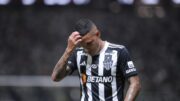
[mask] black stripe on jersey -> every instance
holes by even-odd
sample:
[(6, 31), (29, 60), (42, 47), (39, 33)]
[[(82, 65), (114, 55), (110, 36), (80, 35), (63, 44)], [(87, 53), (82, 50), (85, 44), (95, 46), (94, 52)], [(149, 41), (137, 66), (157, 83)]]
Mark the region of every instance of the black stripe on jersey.
[[(111, 68), (110, 63), (112, 62), (112, 55), (108, 54), (106, 56), (106, 53), (111, 53), (112, 51), (111, 52), (108, 48), (105, 53), (104, 61), (103, 62), (103, 66), (104, 70), (103, 71), (103, 75), (107, 76), (111, 76)], [(112, 84), (110, 83), (105, 83), (104, 86), (104, 92), (105, 100), (108, 101), (112, 101)], [(109, 65), (110, 67), (108, 67)]]
[[(82, 76), (82, 82), (83, 80), (82, 84), (83, 83), (82, 85), (84, 89), (84, 93), (85, 92), (87, 92), (86, 81), (87, 76), (86, 73), (86, 65), (81, 65), (81, 64), (85, 63), (83, 64), (87, 64), (87, 58), (89, 58), (85, 55), (82, 55), (80, 60), (80, 71), (82, 75), (81, 78)], [(88, 100), (88, 96), (87, 93), (85, 93), (85, 100), (83, 101), (87, 101)]]
[(116, 78), (116, 83), (117, 93), (118, 91), (117, 95), (118, 101), (123, 101), (124, 93), (123, 95), (124, 85), (124, 78), (122, 73), (118, 66), (117, 65), (116, 71), (117, 71), (116, 75), (117, 73)]
[[(92, 100), (95, 101), (99, 101), (100, 100), (99, 97), (99, 84), (97, 83), (93, 83), (91, 84), (92, 92)], [(97, 67), (96, 68), (90, 67), (91, 69), (91, 75), (94, 76), (98, 76), (98, 69), (99, 59), (99, 55), (95, 55), (97, 56), (92, 56), (92, 65), (91, 66), (95, 64)]]
[[(116, 84), (118, 92), (117, 95), (118, 101), (123, 101), (124, 97), (123, 91), (124, 89), (125, 76), (124, 78), (123, 73), (120, 68), (121, 68), (120, 65), (121, 64), (119, 58), (120, 53), (118, 53), (117, 67), (116, 70), (117, 74), (116, 72)], [(118, 48), (117, 49), (118, 51)]]
[[(120, 86), (119, 87), (120, 83), (117, 83), (117, 93), (118, 91), (117, 95), (118, 101), (123, 101), (124, 97), (123, 90), (124, 92), (124, 85)], [(116, 80), (116, 82), (117, 82), (117, 81)], [(118, 84), (119, 84), (119, 85), (118, 86)]]

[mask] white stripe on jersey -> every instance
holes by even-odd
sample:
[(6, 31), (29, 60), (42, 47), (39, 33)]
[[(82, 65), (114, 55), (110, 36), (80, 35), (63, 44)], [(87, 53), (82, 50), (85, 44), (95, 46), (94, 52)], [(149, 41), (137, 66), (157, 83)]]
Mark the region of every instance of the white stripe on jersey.
[(114, 50), (113, 51), (112, 59), (113, 61), (113, 67), (111, 69), (111, 75), (113, 75), (113, 80), (111, 84), (112, 86), (112, 94), (113, 100), (111, 101), (118, 101), (118, 99), (116, 95), (117, 95), (117, 87), (116, 83), (117, 85), (116, 80), (116, 73), (117, 63), (118, 55), (117, 57), (118, 53), (118, 52)]
[(80, 77), (80, 81), (82, 89), (82, 94), (81, 101), (84, 101), (85, 96), (85, 92), (83, 86), (83, 82), (81, 78), (82, 74), (81, 76), (80, 67), (80, 63), (81, 55), (83, 51), (78, 51), (77, 54), (77, 64), (78, 70)]
[[(88, 56), (87, 61), (86, 71), (86, 75), (91, 75), (91, 70), (90, 66), (92, 63), (92, 58), (89, 54)], [(92, 101), (92, 94), (91, 87), (91, 83), (86, 83), (87, 88), (88, 100), (88, 101)]]
[[(99, 76), (103, 76), (104, 68), (103, 63), (104, 59), (104, 55), (105, 51), (104, 51), (100, 53), (99, 60), (98, 73)], [(99, 95), (100, 101), (105, 101), (104, 88), (104, 84), (103, 83), (99, 83)]]
[(112, 58), (113, 62), (112, 66), (113, 66), (111, 69), (111, 75), (116, 76), (116, 72), (117, 64), (118, 55), (117, 57), (118, 53), (116, 50), (113, 50), (112, 53)]
[(83, 51), (78, 51), (77, 54), (77, 65), (80, 77), (81, 77), (80, 67), (80, 63), (81, 57)]

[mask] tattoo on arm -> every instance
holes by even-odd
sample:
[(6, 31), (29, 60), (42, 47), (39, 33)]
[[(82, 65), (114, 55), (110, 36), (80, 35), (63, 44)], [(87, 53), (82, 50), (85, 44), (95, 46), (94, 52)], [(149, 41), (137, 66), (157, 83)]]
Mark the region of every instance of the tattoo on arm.
[(70, 72), (70, 68), (67, 68), (67, 63), (68, 59), (71, 54), (71, 53), (65, 51), (63, 55), (59, 60), (56, 65), (53, 71), (52, 76), (51, 76), (53, 81), (57, 81), (61, 80)]

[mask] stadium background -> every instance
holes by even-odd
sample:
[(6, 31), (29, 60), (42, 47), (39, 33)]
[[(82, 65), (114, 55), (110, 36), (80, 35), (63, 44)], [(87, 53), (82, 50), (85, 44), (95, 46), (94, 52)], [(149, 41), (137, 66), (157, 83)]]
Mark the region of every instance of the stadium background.
[(125, 45), (129, 50), (133, 60), (140, 73), (140, 76), (142, 84), (142, 89), (137, 101), (179, 101), (180, 97), (180, 73), (179, 75), (180, 67), (180, 0), (79, 0), (82, 2), (77, 2), (78, 0), (0, 0), (0, 101), (79, 101), (80, 92), (79, 89), (79, 85), (76, 73), (69, 77), (58, 83), (52, 83), (50, 76), (53, 68), (60, 56), (62, 55), (67, 43), (68, 36), (73, 30), (74, 23), (81, 18), (88, 18), (94, 21), (99, 27), (102, 33), (102, 38), (111, 42)]

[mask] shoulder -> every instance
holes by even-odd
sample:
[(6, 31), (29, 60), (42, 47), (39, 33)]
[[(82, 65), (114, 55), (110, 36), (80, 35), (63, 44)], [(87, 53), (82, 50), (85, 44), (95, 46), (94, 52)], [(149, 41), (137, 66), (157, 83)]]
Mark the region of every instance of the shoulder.
[(128, 54), (128, 52), (127, 48), (123, 45), (111, 43), (109, 43), (108, 48), (112, 50), (116, 50), (117, 51), (119, 55), (126, 54)]
[(109, 46), (107, 47), (116, 49), (121, 50), (125, 48), (125, 46), (123, 45), (113, 43), (109, 43)]

